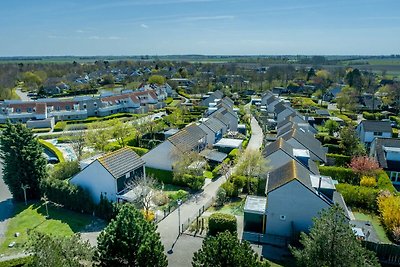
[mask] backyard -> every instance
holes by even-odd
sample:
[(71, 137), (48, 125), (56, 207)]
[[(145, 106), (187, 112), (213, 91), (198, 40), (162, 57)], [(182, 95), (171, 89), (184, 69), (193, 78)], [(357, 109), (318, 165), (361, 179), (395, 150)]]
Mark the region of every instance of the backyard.
[[(46, 208), (44, 204), (39, 203), (35, 203), (27, 206), (23, 204), (17, 204), (15, 215), (9, 222), (4, 241), (0, 246), (0, 255), (6, 255), (23, 252), (25, 243), (28, 239), (28, 232), (32, 230), (44, 232), (50, 234), (61, 236), (69, 236), (82, 230), (93, 221), (93, 217), (77, 213), (49, 204), (48, 205), (48, 210), (49, 218), (46, 218)], [(8, 247), (11, 242), (16, 242), (12, 248)], [(17, 232), (20, 236), (15, 236)]]
[(353, 212), (354, 215), (357, 220), (365, 221), (369, 221), (372, 225), (375, 230), (380, 241), (380, 242), (385, 243), (392, 243), (389, 239), (386, 234), (386, 232), (381, 223), (380, 220), (379, 216), (374, 214), (369, 213), (365, 213), (358, 211), (357, 212)]

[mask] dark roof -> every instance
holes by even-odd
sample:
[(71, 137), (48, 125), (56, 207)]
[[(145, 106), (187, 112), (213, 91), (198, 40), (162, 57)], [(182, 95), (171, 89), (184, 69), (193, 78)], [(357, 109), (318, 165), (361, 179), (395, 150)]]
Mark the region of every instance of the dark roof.
[(180, 150), (183, 151), (188, 151), (192, 149), (198, 145), (200, 140), (206, 136), (206, 133), (198, 126), (194, 124), (191, 124), (180, 131), (167, 139), (176, 147)]
[(211, 150), (207, 149), (205, 150), (204, 150), (199, 154), (201, 155), (208, 160), (209, 160), (221, 163), (226, 157), (227, 159), (227, 154), (219, 152), (215, 150)]
[(377, 160), (381, 168), (392, 170), (395, 171), (395, 170), (400, 168), (399, 163), (395, 161), (395, 164), (391, 164), (394, 162), (387, 161), (385, 154), (384, 147), (391, 147), (400, 148), (400, 139), (396, 138), (375, 138), (371, 147), (371, 153), (373, 153)]
[(298, 117), (305, 123), (309, 123), (303, 119), (298, 113), (293, 113), (291, 114), (284, 119), (278, 122), (277, 123), (277, 129), (278, 129), (290, 122), (294, 122), (294, 117)]
[(203, 124), (209, 128), (209, 129), (215, 133), (216, 133), (225, 127), (225, 126), (221, 121), (216, 118), (212, 117), (214, 118), (209, 118), (209, 119), (202, 123)]
[(286, 133), (281, 136), (286, 141), (292, 138), (296, 140), (312, 153), (320, 159), (321, 161), (326, 162), (326, 153), (322, 146), (322, 144), (312, 135), (308, 133), (307, 133), (302, 129), (293, 128), (293, 129)]
[(231, 125), (230, 124), (230, 122), (228, 118), (226, 117), (221, 113), (217, 112), (218, 113), (213, 113), (210, 117), (210, 118), (213, 117), (217, 119), (227, 126)]
[(360, 122), (361, 123), (359, 124), (363, 126), (365, 132), (392, 132), (391, 122), (389, 121), (380, 121), (369, 120), (365, 120)]
[(321, 116), (330, 116), (330, 114), (328, 110), (322, 109), (318, 109), (320, 110), (316, 110), (316, 114), (320, 115)]
[(312, 186), (310, 176), (311, 173), (305, 168), (296, 161), (292, 159), (291, 161), (280, 167), (270, 172), (267, 178), (266, 187), (265, 191), (267, 194), (281, 186), (291, 181), (296, 180), (300, 181), (304, 185), (313, 191), (315, 191)]
[(109, 171), (114, 178), (119, 178), (123, 175), (133, 170), (135, 170), (144, 165), (146, 163), (130, 148), (122, 148), (120, 149), (105, 155), (97, 159), (102, 166)]

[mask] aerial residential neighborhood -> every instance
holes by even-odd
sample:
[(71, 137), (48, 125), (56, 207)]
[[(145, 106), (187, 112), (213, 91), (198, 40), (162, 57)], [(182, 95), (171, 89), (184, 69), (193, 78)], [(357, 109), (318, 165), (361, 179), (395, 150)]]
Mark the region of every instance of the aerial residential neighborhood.
[(400, 73), (398, 1), (314, 1), (153, 0), (143, 1), (40, 1), (5, 1), (0, 4), (3, 37), (0, 48), (0, 267), (41, 266), (49, 267), (104, 266), (172, 267), (201, 266), (239, 267), (400, 266)]

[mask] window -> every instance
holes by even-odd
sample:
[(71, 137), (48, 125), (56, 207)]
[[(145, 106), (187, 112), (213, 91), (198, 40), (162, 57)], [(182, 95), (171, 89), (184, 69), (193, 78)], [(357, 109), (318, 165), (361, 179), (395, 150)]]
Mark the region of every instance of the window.
[(20, 108), (16, 108), (16, 112), (19, 113), (21, 112), (21, 109)]
[(70, 110), (70, 106), (66, 105), (68, 106), (65, 106), (65, 110), (69, 111)]
[(286, 216), (284, 215), (280, 215), (280, 220), (284, 221), (285, 219), (286, 221)]
[(382, 136), (382, 132), (374, 132), (374, 136)]

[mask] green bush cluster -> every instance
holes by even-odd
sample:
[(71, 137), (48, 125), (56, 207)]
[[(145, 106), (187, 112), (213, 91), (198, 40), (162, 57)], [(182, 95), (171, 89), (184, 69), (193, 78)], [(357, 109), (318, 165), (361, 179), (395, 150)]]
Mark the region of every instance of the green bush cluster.
[(185, 201), (187, 198), (189, 194), (187, 191), (183, 190), (181, 190), (181, 189), (177, 191), (168, 195), (168, 198), (172, 201), (177, 201), (179, 199)]
[(358, 186), (347, 184), (337, 184), (336, 187), (337, 191), (341, 193), (347, 205), (360, 208), (365, 209), (372, 211), (377, 211), (377, 204), (376, 199), (380, 190), (368, 187)]
[(28, 257), (17, 258), (4, 261), (0, 261), (0, 267), (15, 267), (30, 266), (30, 264), (32, 261), (32, 256), (26, 256)]
[(343, 152), (343, 150), (338, 146), (340, 145), (328, 144), (324, 144), (323, 147), (327, 147), (328, 149), (328, 153), (335, 154), (342, 154)]
[(221, 186), (222, 189), (224, 189), (226, 193), (226, 197), (237, 197), (238, 195), (238, 189), (233, 182), (229, 181), (225, 181)]
[(78, 186), (71, 184), (69, 181), (52, 179), (47, 179), (42, 181), (41, 186), (41, 192), (47, 196), (51, 201), (62, 205), (66, 208), (70, 210), (91, 214), (94, 209), (94, 204), (88, 192)]
[(341, 139), (336, 137), (331, 136), (326, 134), (322, 134), (320, 133), (315, 136), (323, 145), (328, 144), (337, 145), (339, 144)]
[(327, 156), (327, 158), (331, 158), (334, 159), (335, 163), (335, 166), (346, 167), (350, 164), (351, 158), (352, 157), (344, 155), (340, 154), (337, 154), (329, 153), (325, 156)]
[(31, 132), (36, 133), (45, 133), (51, 131), (51, 128), (36, 128), (31, 130), (33, 131)]
[(361, 114), (363, 114), (363, 118), (365, 118), (367, 120), (381, 120), (385, 118), (385, 115), (380, 113), (372, 113), (365, 111)]
[(348, 168), (333, 166), (321, 166), (320, 165), (319, 170), (322, 176), (323, 175), (329, 176), (336, 180), (340, 183), (346, 183), (356, 185), (358, 185), (360, 181), (360, 177), (356, 174), (354, 173), (352, 169)]
[(378, 189), (383, 190), (387, 190), (392, 193), (398, 192), (397, 191), (396, 189), (393, 185), (388, 175), (385, 171), (382, 170), (378, 172), (377, 177), (377, 185)]
[(44, 147), (49, 150), (54, 154), (55, 154), (58, 159), (60, 163), (63, 162), (65, 162), (64, 156), (63, 156), (62, 152), (51, 143), (41, 139), (38, 139), (39, 143)]
[(201, 189), (205, 182), (205, 177), (201, 176), (197, 176), (189, 174), (184, 174), (183, 177), (183, 181), (182, 181), (184, 186), (188, 186), (191, 189), (197, 191)]
[(138, 147), (130, 147), (132, 150), (140, 156), (142, 156), (148, 152), (149, 150), (149, 149)]
[(173, 102), (174, 99), (171, 97), (166, 97), (168, 98), (164, 101), (166, 105), (168, 105)]
[(249, 142), (247, 139), (243, 141), (242, 145), (243, 149), (247, 148), (248, 142)]
[(240, 153), (239, 149), (236, 148), (234, 149), (228, 154), (228, 158), (232, 161), (235, 161), (238, 156), (239, 156), (239, 151)]
[(237, 230), (237, 221), (235, 216), (230, 214), (218, 213), (213, 213), (209, 218), (208, 224), (209, 230), (208, 234), (215, 236), (219, 233), (222, 232), (228, 231), (232, 233), (232, 234), (236, 234)]
[(221, 171), (222, 165), (218, 164), (220, 165), (214, 166), (216, 167), (212, 170), (212, 174), (214, 180), (215, 179), (221, 175)]
[(56, 123), (54, 127), (53, 131), (56, 132), (64, 131), (65, 127), (66, 129), (67, 123), (66, 121), (60, 121)]
[(154, 177), (156, 179), (160, 182), (162, 182), (165, 184), (174, 184), (173, 173), (172, 171), (164, 170), (157, 169), (149, 167), (146, 167), (145, 170), (147, 175), (150, 176)]

